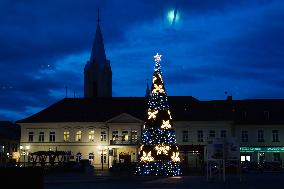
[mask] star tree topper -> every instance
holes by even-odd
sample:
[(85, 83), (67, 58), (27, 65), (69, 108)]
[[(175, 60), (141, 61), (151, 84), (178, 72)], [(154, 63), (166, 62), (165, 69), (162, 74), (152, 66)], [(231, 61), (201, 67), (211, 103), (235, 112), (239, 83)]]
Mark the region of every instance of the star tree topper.
[(160, 62), (161, 60), (162, 55), (161, 55), (157, 53), (154, 57), (156, 63)]

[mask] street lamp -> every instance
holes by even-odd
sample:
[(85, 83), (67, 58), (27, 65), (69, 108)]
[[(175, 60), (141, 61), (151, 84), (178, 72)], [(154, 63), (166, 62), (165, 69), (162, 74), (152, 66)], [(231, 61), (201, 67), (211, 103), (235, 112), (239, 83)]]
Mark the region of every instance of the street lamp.
[(21, 155), (25, 156), (24, 157), (24, 167), (26, 164), (25, 158), (28, 153), (28, 151), (26, 154), (26, 149), (27, 151), (31, 148), (30, 147), (29, 145), (25, 146), (22, 146), (21, 144), (20, 149), (22, 151)]

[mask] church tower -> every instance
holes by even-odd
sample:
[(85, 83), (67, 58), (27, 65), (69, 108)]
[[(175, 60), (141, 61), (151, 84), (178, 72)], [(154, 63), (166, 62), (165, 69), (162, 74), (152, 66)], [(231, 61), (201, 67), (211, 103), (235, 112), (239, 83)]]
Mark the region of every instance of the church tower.
[(98, 14), (97, 27), (96, 32), (93, 44), (90, 58), (87, 62), (84, 69), (84, 97), (86, 98), (101, 97), (112, 97), (112, 74), (110, 62), (106, 57), (102, 34), (100, 26), (99, 12), (98, 10)]

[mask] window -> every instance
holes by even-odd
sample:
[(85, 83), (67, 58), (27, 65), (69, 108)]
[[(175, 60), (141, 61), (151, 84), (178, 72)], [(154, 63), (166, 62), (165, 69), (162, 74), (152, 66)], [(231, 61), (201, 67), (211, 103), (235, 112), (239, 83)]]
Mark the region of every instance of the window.
[(51, 142), (55, 142), (55, 133), (56, 132), (52, 131), (50, 133), (49, 141)]
[(101, 141), (106, 141), (106, 131), (101, 131)]
[(275, 161), (276, 161), (280, 162), (281, 160), (280, 153), (273, 153), (274, 162)]
[(64, 142), (68, 142), (70, 139), (70, 133), (68, 131), (64, 131)]
[(182, 142), (188, 142), (188, 131), (182, 131)]
[(133, 141), (137, 141), (138, 140), (137, 131), (133, 130), (132, 132), (131, 130), (131, 140)]
[(76, 133), (75, 140), (76, 141), (78, 142), (81, 141), (82, 132), (81, 131), (77, 131)]
[(95, 134), (96, 133), (92, 130), (93, 131), (89, 131), (89, 142), (94, 142)]
[(242, 113), (243, 120), (246, 120), (247, 118), (247, 113), (248, 112), (244, 111)]
[(246, 161), (250, 161), (250, 156), (246, 155), (242, 155), (241, 158), (241, 162)]
[(94, 153), (89, 153), (89, 160), (90, 162), (94, 160)]
[(103, 156), (103, 163), (107, 163), (107, 162), (106, 159), (107, 161), (106, 155), (105, 153)]
[(199, 130), (198, 133), (198, 142), (203, 142), (203, 131)]
[(34, 132), (29, 132), (28, 135), (28, 140), (29, 142), (33, 142)]
[(264, 142), (264, 131), (262, 130), (258, 130), (258, 142)]
[(215, 131), (214, 130), (210, 130), (209, 133), (209, 138), (215, 138)]
[(112, 131), (112, 139), (113, 141), (118, 140), (118, 131)]
[(248, 142), (248, 131), (242, 131), (241, 134), (241, 138), (242, 142)]
[(76, 154), (76, 162), (80, 162), (81, 158), (82, 158), (82, 154), (80, 152)]
[(225, 130), (221, 130), (221, 135), (220, 133), (221, 137), (222, 138), (226, 138), (227, 136), (227, 131)]
[(122, 131), (122, 141), (127, 141), (128, 139), (128, 131)]
[(39, 142), (44, 142), (44, 132), (39, 132)]
[(264, 111), (264, 117), (266, 121), (268, 121), (270, 116), (269, 111)]
[(272, 142), (279, 142), (279, 131), (277, 130), (272, 130)]

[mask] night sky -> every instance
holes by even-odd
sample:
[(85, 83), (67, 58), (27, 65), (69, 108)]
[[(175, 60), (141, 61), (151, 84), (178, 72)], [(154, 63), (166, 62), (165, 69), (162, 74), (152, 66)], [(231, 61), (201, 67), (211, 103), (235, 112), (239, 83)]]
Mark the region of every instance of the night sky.
[[(162, 54), (162, 67), (166, 90), (168, 95), (177, 96), (193, 96), (198, 99), (203, 100), (226, 99), (225, 91), (235, 99), (272, 98), (284, 98), (284, 0), (154, 0), (112, 0), (90, 1), (51, 0), (47, 1), (29, 0), (25, 1), (9, 0), (0, 0), (0, 120), (7, 120), (16, 121), (39, 111), (65, 97), (65, 86), (68, 86), (68, 97), (79, 97), (83, 97), (83, 71), (85, 63), (89, 58), (97, 23), (97, 9), (100, 8), (100, 23), (103, 34), (107, 56), (111, 63), (113, 74), (113, 96), (145, 96), (146, 79), (151, 79), (154, 65), (153, 56), (157, 52)], [(172, 14), (176, 8), (177, 14), (173, 25)]]

